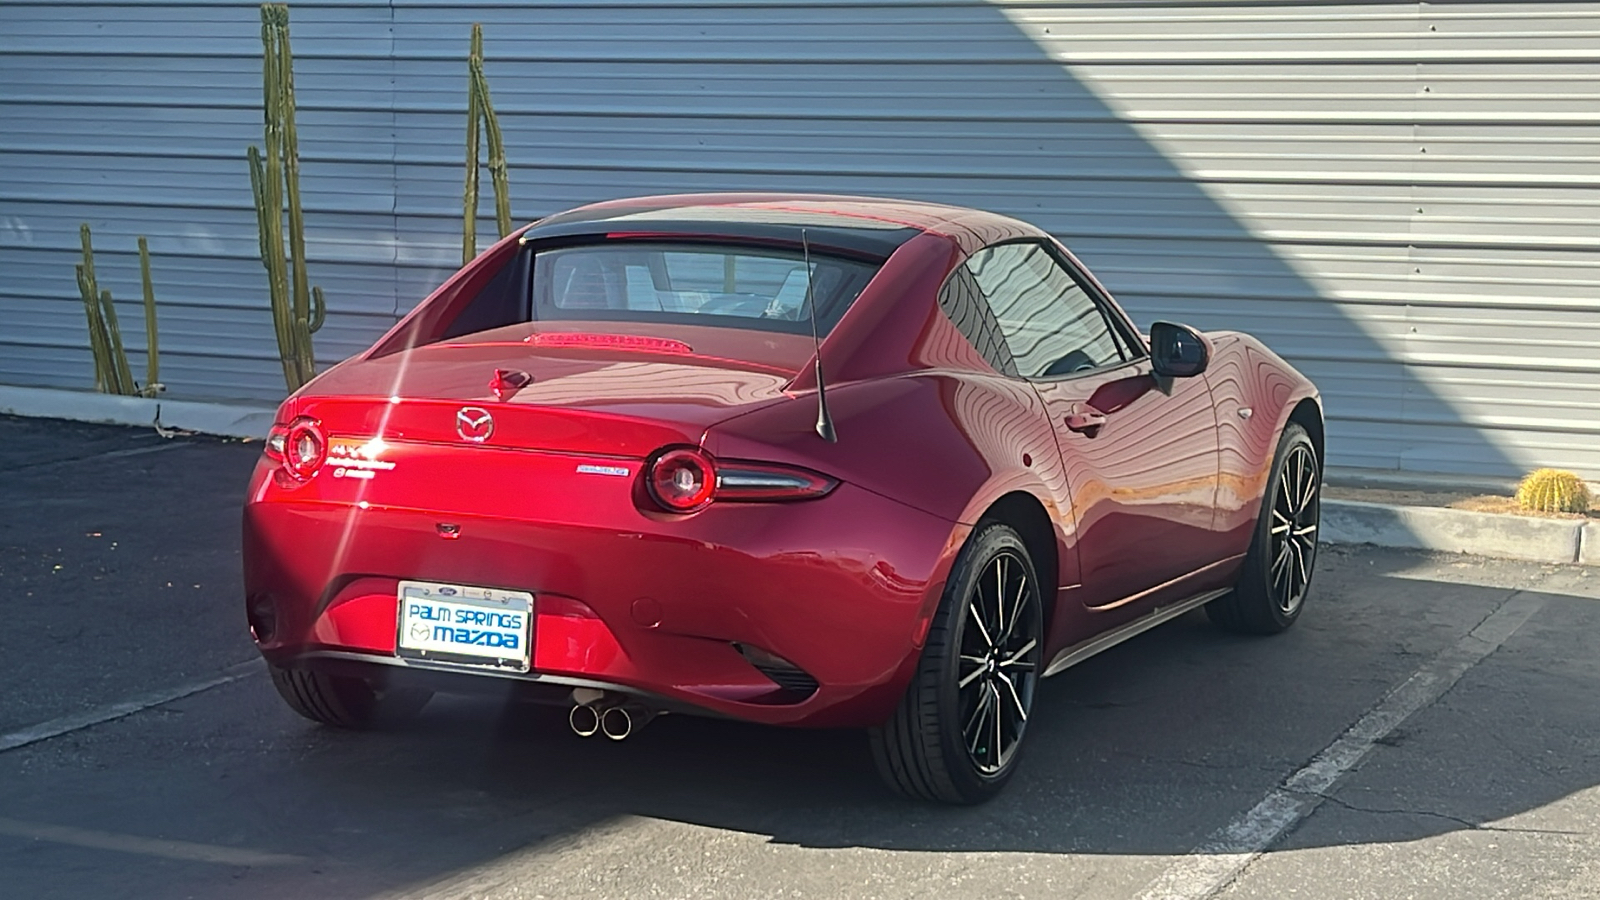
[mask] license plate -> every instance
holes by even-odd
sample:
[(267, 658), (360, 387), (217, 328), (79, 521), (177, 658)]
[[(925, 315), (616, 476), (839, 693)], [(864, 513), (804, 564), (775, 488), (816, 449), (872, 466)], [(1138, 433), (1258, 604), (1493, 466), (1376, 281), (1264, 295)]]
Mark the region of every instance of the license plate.
[(406, 658), (527, 671), (531, 657), (533, 594), (526, 592), (427, 582), (401, 581), (398, 590), (397, 654)]

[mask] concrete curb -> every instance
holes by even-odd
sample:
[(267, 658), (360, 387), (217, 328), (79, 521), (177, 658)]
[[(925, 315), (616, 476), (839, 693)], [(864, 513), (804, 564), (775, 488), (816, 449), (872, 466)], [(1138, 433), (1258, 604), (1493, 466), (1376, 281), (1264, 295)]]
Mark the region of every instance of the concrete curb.
[(1380, 546), (1424, 549), (1553, 563), (1600, 566), (1600, 523), (1577, 520), (1539, 518), (1432, 507), (1390, 505), (1353, 501), (1324, 500), (1321, 506), (1321, 539), (1331, 543), (1367, 543)]
[(0, 414), (110, 424), (170, 428), (221, 436), (264, 438), (273, 422), (276, 409), (256, 406), (154, 399), (52, 389), (0, 386)]

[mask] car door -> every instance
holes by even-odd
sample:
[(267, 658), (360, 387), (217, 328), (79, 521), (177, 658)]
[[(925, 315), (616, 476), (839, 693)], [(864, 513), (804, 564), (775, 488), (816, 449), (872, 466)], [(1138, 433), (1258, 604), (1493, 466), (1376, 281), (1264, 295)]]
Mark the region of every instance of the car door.
[(1106, 627), (1183, 595), (1187, 577), (1217, 560), (1218, 541), (1214, 523), (1218, 472), (1218, 435), (1210, 394), (1204, 378), (1159, 379), (1154, 376), (1144, 343), (1121, 313), (1051, 245), (1036, 240), (995, 245), (977, 253), (966, 263), (974, 281), (988, 301), (1010, 352), (1016, 375), (1032, 383), (1048, 409), (1068, 479), (1082, 581), (1079, 597), (1088, 608), (1106, 613)]

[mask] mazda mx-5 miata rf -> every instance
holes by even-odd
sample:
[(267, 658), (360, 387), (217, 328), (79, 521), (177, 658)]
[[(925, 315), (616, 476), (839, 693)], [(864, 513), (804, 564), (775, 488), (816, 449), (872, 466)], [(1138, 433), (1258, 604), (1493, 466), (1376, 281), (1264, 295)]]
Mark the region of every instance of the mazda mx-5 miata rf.
[(864, 728), (886, 783), (909, 797), (960, 803), (989, 798), (1013, 775), (1041, 679), (1199, 606), (1222, 628), (1262, 634), (1286, 630), (1302, 611), (1316, 555), (1324, 419), (1314, 385), (1252, 337), (1156, 321), (1144, 335), (1065, 247), (1036, 227), (1000, 215), (933, 204), (857, 197), (730, 194), (627, 198), (543, 218), (480, 254), (367, 351), (328, 370), (283, 403), (248, 492), (243, 535), (248, 624), (284, 699), (303, 716), (350, 728), (417, 711), (434, 691), (495, 690), (568, 705), (573, 730), (621, 739), (660, 712), (700, 713), (775, 725)]

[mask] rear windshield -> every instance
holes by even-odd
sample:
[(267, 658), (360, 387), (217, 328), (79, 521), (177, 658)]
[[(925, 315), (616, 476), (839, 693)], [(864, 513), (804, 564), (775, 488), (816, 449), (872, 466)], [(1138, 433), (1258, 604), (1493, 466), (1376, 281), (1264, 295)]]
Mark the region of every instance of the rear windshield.
[[(711, 245), (628, 242), (546, 249), (534, 255), (532, 277), (532, 317), (536, 320), (588, 320), (696, 324), (810, 334), (806, 263), (800, 251)], [(816, 303), (819, 332), (826, 333), (842, 316), (877, 271), (876, 264), (811, 253), (810, 294)]]

